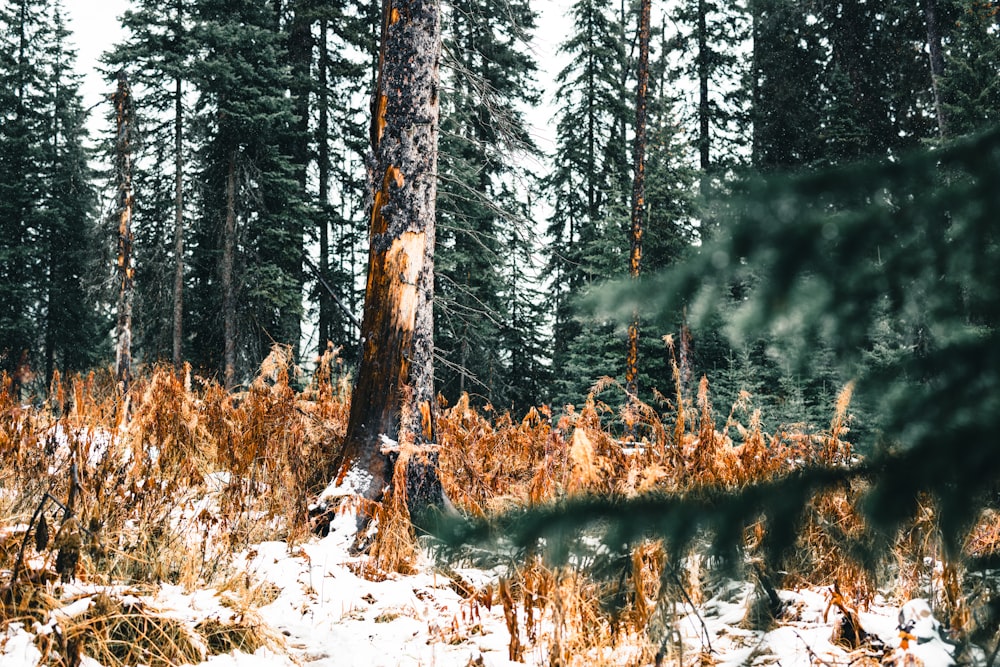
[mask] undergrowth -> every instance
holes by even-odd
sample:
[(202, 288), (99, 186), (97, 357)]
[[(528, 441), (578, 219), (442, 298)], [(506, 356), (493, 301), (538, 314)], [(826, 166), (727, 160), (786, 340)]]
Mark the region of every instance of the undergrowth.
[[(335, 350), (328, 350), (309, 379), (299, 377), (287, 350), (276, 346), (250, 385), (231, 393), (212, 381), (158, 365), (139, 377), (125, 398), (106, 372), (54, 380), (42, 404), (25, 404), (13, 395), (5, 377), (0, 396), (0, 628), (14, 621), (44, 621), (59, 602), (43, 583), (74, 577), (100, 583), (231, 587), (239, 579), (229, 567), (234, 553), (266, 538), (298, 543), (310, 535), (309, 501), (326, 485), (325, 472), (341, 446), (349, 414), (349, 384)], [(856, 459), (849, 438), (851, 387), (845, 387), (832, 407), (830, 427), (823, 432), (767, 431), (751, 395), (742, 392), (723, 420), (712, 404), (708, 380), (703, 378), (693, 396), (684, 395), (677, 370), (674, 391), (654, 405), (628, 399), (618, 409), (604, 397), (624, 394), (612, 380), (600, 381), (581, 406), (555, 412), (543, 405), (520, 417), (472, 407), (467, 396), (439, 412), (440, 480), (449, 499), (465, 514), (483, 518), (576, 496), (633, 497), (648, 493), (688, 494), (704, 489), (737, 489), (809, 466), (846, 466)], [(543, 651), (550, 664), (618, 664), (622, 657), (612, 647), (636, 646), (631, 663), (662, 661), (672, 649), (670, 628), (677, 604), (695, 604), (712, 593), (713, 561), (698, 546), (677, 557), (661, 540), (651, 539), (620, 553), (592, 553), (556, 567), (535, 551), (516, 554), (498, 588), (477, 591), (456, 583), (475, 603), (502, 605), (510, 633), (510, 659), (521, 660), (527, 651)], [(884, 560), (868, 563), (850, 547), (874, 538), (857, 508), (865, 485), (856, 481), (819, 493), (805, 510), (794, 549), (777, 563), (758, 548), (769, 527), (763, 522), (747, 527), (741, 547), (746, 577), (757, 577), (762, 587), (829, 586), (846, 603), (862, 609), (881, 591), (901, 601), (915, 594), (930, 598), (960, 637), (984, 633), (969, 600), (979, 594), (965, 568), (965, 557), (994, 558), (1000, 545), (1000, 516), (990, 509), (970, 532), (964, 554), (946, 555), (931, 499), (922, 499), (918, 513), (896, 535)], [(61, 656), (83, 651), (107, 664), (191, 662), (207, 652), (254, 648), (270, 640), (250, 623), (207, 623), (194, 633), (113, 599), (100, 598), (62, 634)], [(384, 534), (375, 543), (366, 576), (412, 570), (419, 555), (406, 512), (405, 485), (397, 483), (374, 513)], [(129, 631), (155, 640), (166, 652), (140, 654), (117, 635)], [(244, 597), (262, 597), (258, 589), (245, 585)], [(249, 602), (240, 618), (253, 618)]]

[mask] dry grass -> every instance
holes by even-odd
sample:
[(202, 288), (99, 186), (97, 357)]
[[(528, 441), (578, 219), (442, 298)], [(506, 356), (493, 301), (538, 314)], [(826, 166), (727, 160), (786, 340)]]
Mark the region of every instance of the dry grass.
[[(80, 531), (79, 577), (99, 582), (215, 584), (230, 597), (239, 622), (207, 621), (197, 630), (175, 626), (146, 610), (109, 599), (96, 601), (63, 646), (49, 648), (63, 656), (82, 649), (106, 664), (170, 664), (192, 660), (210, 650), (250, 650), (269, 641), (251, 611), (270, 595), (268, 587), (247, 581), (228, 567), (229, 554), (262, 539), (302, 540), (310, 531), (307, 502), (328, 481), (322, 477), (343, 439), (349, 411), (349, 390), (335, 349), (328, 350), (304, 390), (287, 350), (275, 348), (252, 383), (240, 393), (229, 393), (213, 382), (159, 366), (138, 377), (126, 401), (105, 372), (53, 381), (46, 404), (29, 408), (11, 396), (7, 377), (0, 386), (0, 569), (10, 572), (0, 584), (0, 625), (15, 620), (43, 620), (58, 603), (38, 584), (54, 577), (55, 545), (39, 539), (39, 519), (24, 531), (38, 508), (52, 536), (58, 532), (71, 496)], [(693, 397), (684, 394), (677, 365), (674, 392), (654, 405), (629, 400), (618, 410), (609, 400), (624, 394), (611, 380), (600, 381), (579, 408), (569, 407), (558, 416), (542, 405), (520, 419), (473, 408), (467, 396), (440, 412), (437, 425), (441, 482), (457, 508), (476, 517), (588, 493), (627, 497), (650, 492), (684, 493), (705, 488), (737, 489), (751, 483), (773, 479), (803, 465), (843, 466), (854, 458), (848, 430), (851, 386), (839, 394), (826, 432), (767, 431), (750, 395), (742, 392), (720, 427), (707, 378), (702, 378)], [(653, 661), (655, 626), (668, 624), (673, 602), (698, 599), (705, 593), (704, 560), (692, 553), (682, 569), (668, 563), (662, 543), (650, 542), (636, 546), (618, 565), (616, 578), (594, 577), (588, 566), (550, 568), (536, 555), (528, 555), (482, 603), (503, 605), (511, 636), (510, 659), (541, 650), (552, 665), (620, 663), (614, 647), (636, 646), (631, 662)], [(865, 488), (856, 485), (821, 492), (807, 508), (793, 557), (782, 563), (786, 585), (830, 585), (845, 607), (864, 609), (888, 577), (899, 598), (917, 594), (933, 598), (959, 631), (971, 627), (962, 565), (944, 558), (932, 503), (928, 502), (898, 536), (892, 556), (873, 570), (844, 546), (865, 539), (867, 529), (856, 505)], [(407, 511), (404, 468), (408, 459), (402, 442), (392, 489), (382, 503), (366, 509), (377, 519), (378, 532), (362, 574), (377, 579), (389, 571), (411, 572), (418, 553)], [(970, 534), (966, 550), (977, 558), (997, 554), (1000, 546), (1000, 516), (989, 510)], [(761, 523), (746, 530), (744, 551), (755, 560), (768, 526)], [(165, 646), (161, 653), (131, 647), (142, 636)], [(101, 637), (101, 646), (79, 646), (88, 637)], [(71, 471), (78, 470), (79, 487), (71, 494)], [(24, 567), (14, 578), (12, 570), (23, 552)]]

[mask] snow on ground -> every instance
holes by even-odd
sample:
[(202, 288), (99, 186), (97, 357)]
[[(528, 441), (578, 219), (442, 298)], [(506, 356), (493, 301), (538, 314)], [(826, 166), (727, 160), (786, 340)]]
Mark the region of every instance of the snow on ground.
[[(242, 594), (251, 589), (265, 590), (256, 607), (247, 604), (233, 587), (187, 592), (176, 586), (162, 586), (155, 595), (139, 596), (144, 606), (193, 626), (206, 619), (260, 618), (278, 640), (250, 655), (237, 652), (209, 657), (203, 664), (212, 667), (415, 667), (480, 665), (498, 667), (521, 664), (508, 660), (509, 636), (501, 605), (466, 600), (451, 587), (452, 581), (426, 560), (413, 576), (391, 575), (378, 582), (358, 576), (365, 559), (350, 554), (355, 522), (351, 515), (338, 517), (329, 535), (290, 549), (284, 542), (265, 542), (236, 557), (234, 571), (245, 583)], [(827, 609), (829, 599), (822, 590), (780, 591), (789, 616), (769, 632), (743, 628), (753, 585), (737, 582), (717, 586), (713, 597), (695, 609), (678, 605), (673, 637), (681, 637), (684, 649), (664, 662), (685, 667), (707, 664), (698, 657), (710, 646), (711, 662), (721, 667), (777, 665), (781, 667), (849, 666), (860, 657), (830, 642), (839, 611)], [(35, 667), (43, 657), (34, 640), (37, 633), (51, 632), (60, 621), (85, 611), (89, 604), (85, 595), (97, 593), (100, 587), (77, 582), (62, 589), (69, 605), (52, 613), (48, 623), (31, 627), (12, 622), (0, 637), (0, 667)], [(866, 630), (879, 636), (890, 649), (900, 645), (896, 608), (879, 601), (860, 617)], [(476, 570), (458, 571), (472, 585), (485, 585), (496, 575)], [(535, 666), (549, 663), (543, 649), (526, 651), (524, 663)], [(949, 662), (926, 660), (926, 667), (945, 667)], [(84, 667), (98, 667), (89, 658)]]

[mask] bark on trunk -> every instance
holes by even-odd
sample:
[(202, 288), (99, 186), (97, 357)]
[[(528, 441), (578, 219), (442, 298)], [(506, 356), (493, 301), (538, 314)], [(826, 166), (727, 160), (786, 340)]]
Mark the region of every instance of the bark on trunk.
[[(319, 221), (319, 271), (321, 280), (326, 280), (329, 274), (329, 222), (327, 214), (329, 210), (330, 151), (329, 142), (328, 46), (327, 41), (328, 20), (324, 16), (320, 22), (318, 77), (319, 81), (318, 120), (318, 161), (320, 212)], [(318, 353), (322, 355), (332, 337), (332, 310), (330, 297), (324, 290), (320, 290), (318, 298), (319, 306), (319, 320)]]
[(923, 0), (923, 8), (926, 25), (932, 88), (939, 134), (940, 138), (945, 139), (948, 135), (947, 120), (945, 111), (943, 107), (940, 86), (940, 79), (944, 72), (944, 61), (940, 29), (937, 18), (936, 0)]
[(232, 389), (235, 383), (236, 353), (236, 325), (234, 277), (234, 267), (236, 224), (235, 197), (236, 165), (236, 157), (234, 153), (230, 155), (227, 171), (226, 188), (226, 202), (221, 265), (221, 279), (223, 296), (224, 372), (224, 385), (227, 390)]
[(698, 32), (697, 36), (698, 48), (698, 67), (699, 89), (698, 114), (699, 118), (699, 135), (698, 142), (701, 171), (706, 172), (710, 166), (710, 135), (709, 112), (709, 72), (707, 26), (707, 10), (704, 0), (699, 0), (698, 9)]
[(172, 360), (176, 372), (180, 372), (182, 367), (183, 317), (184, 261), (183, 198), (183, 126), (182, 81), (178, 77), (175, 81), (174, 155), (175, 216), (174, 227), (174, 265), (173, 320)]
[(134, 284), (133, 235), (131, 221), (133, 200), (132, 189), (131, 139), (133, 116), (133, 109), (130, 88), (124, 71), (120, 71), (114, 100), (116, 111), (116, 168), (119, 223), (118, 230), (116, 274), (119, 290), (117, 306), (116, 347), (116, 378), (124, 394), (128, 393), (131, 380), (131, 327)]
[[(639, 53), (637, 69), (636, 118), (636, 131), (633, 152), (634, 177), (633, 182), (630, 239), (629, 273), (633, 280), (639, 277), (642, 253), (643, 216), (645, 211), (645, 164), (648, 84), (649, 78), (649, 53), (651, 0), (642, 0), (640, 4), (639, 29), (638, 41)], [(628, 346), (626, 370), (626, 391), (633, 400), (637, 395), (639, 320), (639, 312), (635, 310), (628, 332)]]
[[(383, 24), (377, 83), (372, 103), (370, 188), (370, 246), (364, 315), (362, 325), (363, 349), (344, 448), (335, 464), (338, 482), (351, 470), (368, 477), (356, 491), (369, 498), (380, 498), (391, 480), (392, 466), (381, 450), (382, 437), (417, 446), (434, 443), (434, 421), (432, 311), (438, 120), (438, 93), (440, 46), (440, 0), (383, 0)], [(408, 477), (411, 509), (440, 503), (440, 485), (436, 475), (436, 456), (411, 457)]]

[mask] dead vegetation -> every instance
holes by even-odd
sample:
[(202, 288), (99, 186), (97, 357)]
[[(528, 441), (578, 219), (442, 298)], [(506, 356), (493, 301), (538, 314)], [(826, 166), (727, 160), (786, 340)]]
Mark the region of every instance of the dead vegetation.
[[(348, 414), (349, 387), (334, 349), (324, 355), (311, 379), (298, 376), (286, 350), (275, 348), (250, 386), (234, 394), (205, 379), (160, 366), (137, 378), (126, 401), (107, 373), (55, 380), (43, 405), (25, 405), (12, 396), (5, 377), (0, 399), (0, 627), (15, 622), (55, 623), (60, 631), (39, 638), (47, 664), (75, 665), (83, 653), (107, 665), (189, 663), (211, 653), (278, 645), (252, 611), (269, 600), (267, 587), (243, 580), (229, 568), (232, 554), (266, 538), (298, 543), (310, 535), (308, 501), (329, 481), (323, 477), (343, 438)], [(581, 406), (556, 413), (542, 405), (520, 418), (472, 407), (467, 396), (441, 411), (437, 426), (441, 480), (447, 495), (463, 513), (483, 517), (575, 496), (598, 495), (630, 497), (652, 492), (683, 494), (700, 489), (736, 489), (808, 465), (843, 466), (855, 458), (849, 437), (851, 386), (844, 389), (833, 407), (830, 428), (823, 432), (767, 431), (750, 395), (743, 392), (723, 422), (717, 417), (706, 378), (692, 397), (683, 394), (679, 378), (673, 396), (657, 405), (629, 402), (620, 410), (601, 399), (620, 390), (611, 380), (599, 383)], [(465, 591), (471, 606), (502, 606), (510, 634), (510, 659), (543, 650), (549, 665), (621, 664), (626, 645), (630, 664), (712, 662), (707, 636), (701, 652), (682, 656), (670, 630), (677, 607), (698, 603), (718, 585), (710, 559), (695, 550), (678, 559), (658, 540), (650, 540), (623, 553), (588, 557), (555, 568), (539, 553), (522, 553), (497, 588)], [(831, 605), (849, 619), (886, 589), (902, 601), (915, 594), (929, 598), (957, 636), (987, 638), (996, 619), (980, 609), (997, 592), (965, 570), (963, 556), (947, 557), (929, 498), (898, 535), (883, 562), (866, 563), (850, 547), (871, 537), (856, 504), (865, 487), (857, 482), (817, 494), (806, 510), (794, 550), (781, 563), (769, 562), (758, 547), (769, 526), (761, 522), (745, 530), (743, 553), (760, 585), (746, 621), (760, 627), (777, 615), (773, 587), (827, 586)], [(94, 595), (81, 614), (58, 616), (70, 601), (59, 598), (57, 561), (75, 547), (72, 577), (97, 584), (215, 586), (232, 598), (233, 619), (208, 619), (194, 627), (170, 619), (124, 596)], [(374, 511), (380, 530), (361, 574), (374, 578), (414, 569), (418, 552), (401, 482)], [(989, 509), (969, 534), (964, 555), (981, 559), (997, 555), (1000, 519)], [(853, 645), (863, 640), (848, 622), (843, 639)]]

